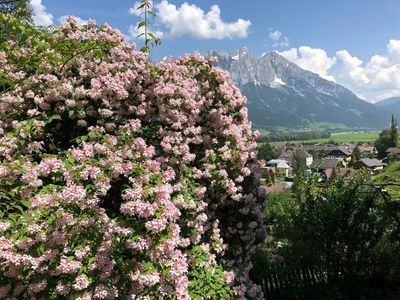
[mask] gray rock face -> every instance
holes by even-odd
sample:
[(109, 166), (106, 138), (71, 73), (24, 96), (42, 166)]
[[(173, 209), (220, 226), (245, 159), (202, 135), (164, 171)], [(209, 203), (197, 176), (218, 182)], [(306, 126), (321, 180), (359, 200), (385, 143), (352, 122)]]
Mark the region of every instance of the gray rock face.
[(219, 66), (228, 71), (233, 79), (248, 99), (249, 116), (257, 127), (266, 128), (273, 126), (299, 127), (308, 125), (312, 123), (324, 122), (342, 124), (353, 127), (362, 128), (373, 128), (380, 127), (387, 123), (387, 113), (373, 105), (360, 99), (349, 90), (331, 81), (326, 80), (314, 73), (301, 68), (275, 52), (271, 52), (259, 57), (253, 56), (248, 48), (244, 48), (230, 53), (220, 51), (209, 51), (205, 55), (209, 57), (217, 57)]
[(312, 88), (321, 93), (325, 93), (331, 95), (338, 95), (341, 93), (352, 93), (345, 88), (330, 81), (321, 78), (318, 74), (302, 69), (282, 56), (275, 52), (270, 52), (260, 57), (253, 56), (248, 48), (243, 48), (239, 50), (229, 53), (221, 51), (209, 51), (206, 55), (210, 57), (214, 56), (218, 58), (218, 65), (231, 73), (231, 77), (240, 87), (249, 83), (262, 84), (274, 87), (281, 85), (285, 85), (300, 90)]

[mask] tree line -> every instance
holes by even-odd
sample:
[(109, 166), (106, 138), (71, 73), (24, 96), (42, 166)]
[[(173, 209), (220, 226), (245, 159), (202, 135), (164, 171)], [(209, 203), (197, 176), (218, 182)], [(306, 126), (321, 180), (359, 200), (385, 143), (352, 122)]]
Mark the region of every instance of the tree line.
[(271, 142), (289, 141), (304, 140), (310, 140), (314, 139), (329, 138), (331, 137), (331, 133), (327, 132), (297, 132), (295, 133), (285, 133), (266, 135), (260, 136), (257, 141), (260, 143)]

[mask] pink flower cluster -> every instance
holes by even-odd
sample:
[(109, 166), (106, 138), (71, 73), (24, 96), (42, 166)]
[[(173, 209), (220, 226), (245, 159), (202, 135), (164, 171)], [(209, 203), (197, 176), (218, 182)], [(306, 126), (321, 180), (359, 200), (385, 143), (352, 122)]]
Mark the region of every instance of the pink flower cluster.
[[(19, 82), (0, 95), (0, 184), (18, 199), (29, 203), (23, 213), (18, 212), (0, 222), (0, 298), (19, 299), (43, 299), (63, 297), (70, 299), (160, 299), (165, 298), (190, 299), (190, 271), (196, 268), (205, 268), (211, 272), (219, 265), (226, 271), (221, 278), (237, 297), (262, 298), (261, 289), (249, 280), (250, 258), (258, 242), (263, 241), (265, 230), (262, 222), (263, 196), (255, 170), (255, 135), (247, 118), (246, 101), (227, 74), (208, 60), (197, 54), (155, 64), (150, 63), (146, 54), (135, 51), (135, 46), (126, 42), (122, 34), (106, 25), (99, 27), (93, 20), (81, 27), (72, 17), (43, 40), (47, 52), (42, 53), (29, 39), (18, 45), (11, 41), (7, 51), (0, 51), (0, 59), (6, 80)], [(34, 72), (18, 65), (22, 57), (40, 57)], [(207, 262), (198, 265), (193, 249), (199, 245), (208, 258)]]

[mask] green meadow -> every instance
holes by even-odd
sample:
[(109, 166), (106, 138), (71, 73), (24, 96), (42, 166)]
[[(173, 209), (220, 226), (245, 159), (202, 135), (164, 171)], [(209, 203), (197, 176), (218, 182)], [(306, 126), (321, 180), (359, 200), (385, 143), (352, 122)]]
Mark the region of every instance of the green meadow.
[[(290, 143), (312, 143), (312, 144), (333, 142), (337, 143), (354, 142), (352, 143), (366, 142), (373, 142), (377, 139), (379, 135), (379, 131), (374, 131), (370, 132), (350, 132), (336, 133), (332, 133), (330, 138), (326, 138), (306, 140), (290, 141)], [(272, 142), (273, 145), (286, 144), (286, 140), (281, 142)]]

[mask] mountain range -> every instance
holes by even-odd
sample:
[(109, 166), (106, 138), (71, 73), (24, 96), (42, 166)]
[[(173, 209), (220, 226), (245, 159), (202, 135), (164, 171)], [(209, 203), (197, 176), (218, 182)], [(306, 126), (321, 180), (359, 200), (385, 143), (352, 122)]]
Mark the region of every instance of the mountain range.
[(393, 114), (398, 118), (400, 118), (400, 97), (394, 97), (375, 103), (375, 105), (389, 113)]
[(291, 128), (301, 128), (320, 123), (342, 125), (354, 128), (381, 128), (387, 125), (390, 115), (387, 110), (362, 100), (349, 90), (342, 86), (325, 79), (314, 73), (301, 68), (275, 52), (271, 52), (259, 57), (254, 56), (247, 47), (230, 53), (222, 51), (208, 51), (205, 56), (218, 58), (218, 66), (230, 72), (231, 76), (248, 100), (249, 117), (255, 128), (268, 128), (280, 126)]

